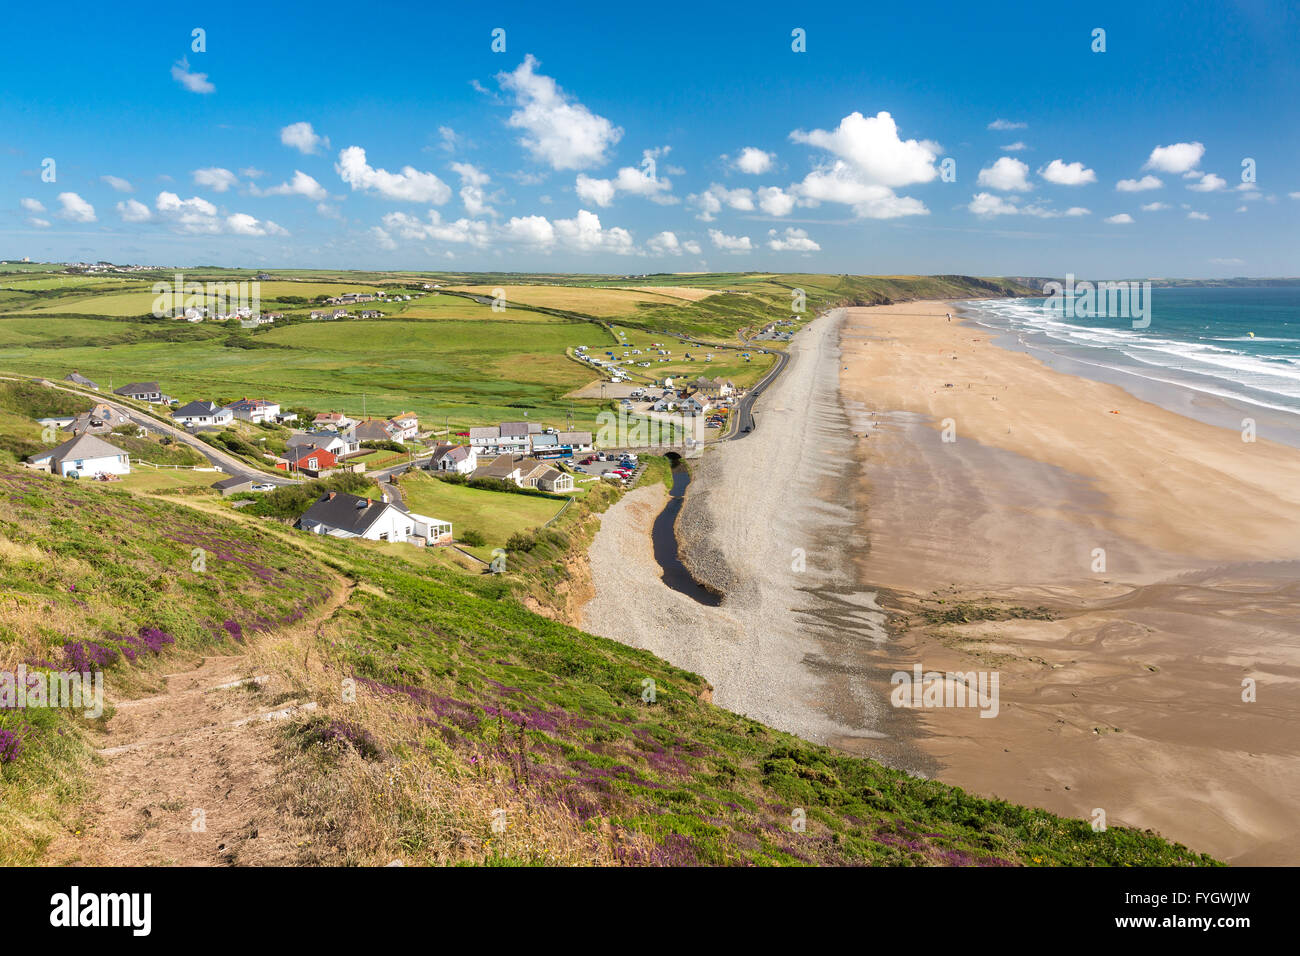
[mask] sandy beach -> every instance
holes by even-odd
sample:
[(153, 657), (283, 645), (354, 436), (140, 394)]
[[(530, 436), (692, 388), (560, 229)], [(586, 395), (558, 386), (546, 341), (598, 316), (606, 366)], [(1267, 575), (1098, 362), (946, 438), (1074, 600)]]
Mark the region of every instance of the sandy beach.
[[(921, 747), (943, 765), (940, 778), (975, 790), (1085, 818), (1101, 807), (1110, 821), (1150, 828), (1231, 861), (1269, 863), (1300, 862), (1296, 809), (1300, 798), (1300, 530), (1300, 451), (1167, 412), (1111, 385), (1059, 373), (1029, 355), (994, 346), (988, 332), (945, 317), (950, 304), (913, 304), (850, 312), (843, 330), (843, 396), (859, 429), (873, 436), (862, 442), (861, 513), (865, 514), (872, 547), (858, 560), (861, 578), (881, 587), (884, 605), (910, 612), (926, 597), (1057, 608), (1059, 618), (915, 627), (902, 635), (897, 656), (939, 671), (995, 667), (1001, 674), (1002, 711), (994, 721), (956, 710), (923, 710)], [(1257, 702), (1242, 702), (1243, 678), (1257, 681)], [(956, 442), (942, 442), (943, 420), (955, 425)], [(1096, 549), (1104, 549), (1105, 571), (1094, 571)]]
[[(717, 703), (800, 735), (988, 794), (1090, 820), (1103, 809), (1108, 824), (1146, 827), (1235, 863), (1300, 863), (1300, 734), (1300, 451), (1174, 414), (1111, 385), (1061, 373), (1033, 357), (993, 345), (990, 333), (958, 320), (950, 303), (911, 303), (830, 314), (811, 323), (790, 345), (791, 365), (756, 407), (759, 428), (750, 437), (709, 450), (698, 463), (677, 530), (692, 572), (728, 595), (719, 608), (707, 607), (663, 585), (649, 547), (649, 525), (664, 503), (663, 489), (638, 489), (608, 513), (591, 551), (595, 597), (584, 611), (583, 627), (648, 649), (711, 680)], [(929, 671), (993, 671), (1000, 676), (1000, 708), (995, 720), (970, 709), (899, 709), (889, 705), (889, 675), (917, 663)], [(979, 609), (1044, 608), (1048, 611), (964, 624), (934, 623), (932, 615), (960, 604)], [(1255, 681), (1257, 701), (1241, 700), (1246, 678)]]

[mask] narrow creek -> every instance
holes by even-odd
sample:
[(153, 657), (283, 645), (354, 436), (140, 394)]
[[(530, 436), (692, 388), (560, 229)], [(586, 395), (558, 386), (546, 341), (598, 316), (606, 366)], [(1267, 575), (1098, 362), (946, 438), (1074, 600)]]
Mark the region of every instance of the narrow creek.
[(669, 499), (660, 515), (656, 517), (652, 529), (652, 536), (654, 556), (662, 571), (662, 579), (667, 586), (690, 597), (700, 603), (710, 606), (721, 605), (722, 596), (711, 591), (695, 580), (680, 559), (675, 531), (675, 522), (684, 502), (686, 489), (691, 480), (690, 472), (684, 463), (677, 461), (672, 468), (673, 481)]

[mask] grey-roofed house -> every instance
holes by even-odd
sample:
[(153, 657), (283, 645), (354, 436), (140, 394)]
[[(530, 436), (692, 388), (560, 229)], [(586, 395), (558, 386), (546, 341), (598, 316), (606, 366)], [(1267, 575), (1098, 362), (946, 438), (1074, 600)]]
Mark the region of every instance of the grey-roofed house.
[(233, 420), (233, 412), (210, 401), (193, 401), (172, 411), (172, 416), (175, 421), (187, 427), (206, 426), (228, 424)]
[(92, 476), (100, 473), (118, 475), (130, 474), (129, 454), (93, 435), (81, 434), (50, 450), (29, 457), (26, 462), (33, 467), (61, 476)]
[(98, 403), (91, 410), (79, 414), (73, 418), (67, 427), (75, 435), (88, 433), (93, 434), (106, 434), (123, 425), (132, 424), (129, 417), (106, 403)]
[(557, 455), (561, 453), (559, 438), (555, 433), (540, 433), (531, 436), (531, 452), (536, 455)]
[(353, 429), (353, 433), (358, 442), (371, 441), (392, 441), (402, 444), (401, 429), (389, 421), (381, 419), (374, 419), (359, 423)]
[(435, 448), (425, 467), (429, 470), (438, 471), (452, 471), (463, 474), (468, 474), (473, 472), (477, 466), (478, 450), (470, 446), (455, 444), (440, 443)]
[(299, 527), (312, 533), (336, 537), (413, 543), (419, 545), (449, 542), (452, 537), (452, 523), (405, 511), (387, 502), (331, 491), (323, 494), (300, 518)]
[(592, 450), (594, 446), (592, 433), (588, 431), (560, 431), (557, 436), (561, 448), (574, 452), (584, 452)]
[(69, 382), (98, 391), (100, 387), (95, 382), (75, 371), (73, 371), (63, 379)]
[(114, 394), (151, 404), (168, 404), (170, 399), (162, 393), (157, 382), (132, 383), (113, 390)]
[(339, 456), (352, 454), (360, 450), (360, 443), (353, 434), (342, 434), (332, 431), (324, 430), (316, 432), (295, 434), (290, 436), (286, 443), (288, 449), (295, 449), (301, 447), (316, 447), (325, 449)]
[(224, 496), (228, 496), (238, 493), (251, 491), (252, 486), (262, 480), (258, 478), (245, 475), (235, 475), (214, 483), (211, 487), (217, 490)]
[(572, 476), (553, 467), (548, 467), (540, 475), (537, 480), (537, 486), (547, 491), (555, 493), (562, 493), (572, 491), (574, 487)]
[(471, 476), (476, 479), (489, 478), (519, 483), (522, 456), (517, 456), (511, 453), (507, 453), (498, 456), (490, 462), (478, 466)]

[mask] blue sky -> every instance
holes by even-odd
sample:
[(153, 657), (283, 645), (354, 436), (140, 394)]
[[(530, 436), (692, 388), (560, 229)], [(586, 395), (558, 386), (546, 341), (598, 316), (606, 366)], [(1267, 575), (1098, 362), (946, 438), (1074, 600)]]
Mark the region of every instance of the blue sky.
[[(196, 265), (642, 273), (711, 270), (1190, 276), (1295, 275), (1300, 257), (1300, 12), (1290, 3), (917, 4), (881, 10), (862, 4), (756, 4), (716, 11), (699, 4), (570, 4), (562, 15), (539, 5), (342, 4), (324, 0), (309, 7), (264, 3), (13, 6), (5, 15), (9, 43), (0, 70), (0, 257)], [(794, 29), (805, 31), (806, 52), (792, 51)], [(1255, 182), (1242, 182), (1244, 159), (1254, 160)], [(1092, 52), (1097, 28), (1105, 29), (1105, 52)], [(491, 49), (497, 28), (505, 30), (505, 52)], [(192, 50), (194, 28), (205, 30), (203, 51)], [(45, 159), (54, 159), (54, 182), (42, 178)]]

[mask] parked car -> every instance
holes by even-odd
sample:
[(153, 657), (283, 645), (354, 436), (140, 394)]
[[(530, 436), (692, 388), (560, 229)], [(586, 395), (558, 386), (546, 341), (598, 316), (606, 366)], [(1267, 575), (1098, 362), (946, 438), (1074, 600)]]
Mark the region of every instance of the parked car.
[(276, 486), (273, 483), (265, 482), (253, 484), (250, 489), (252, 492), (265, 492), (274, 490)]

